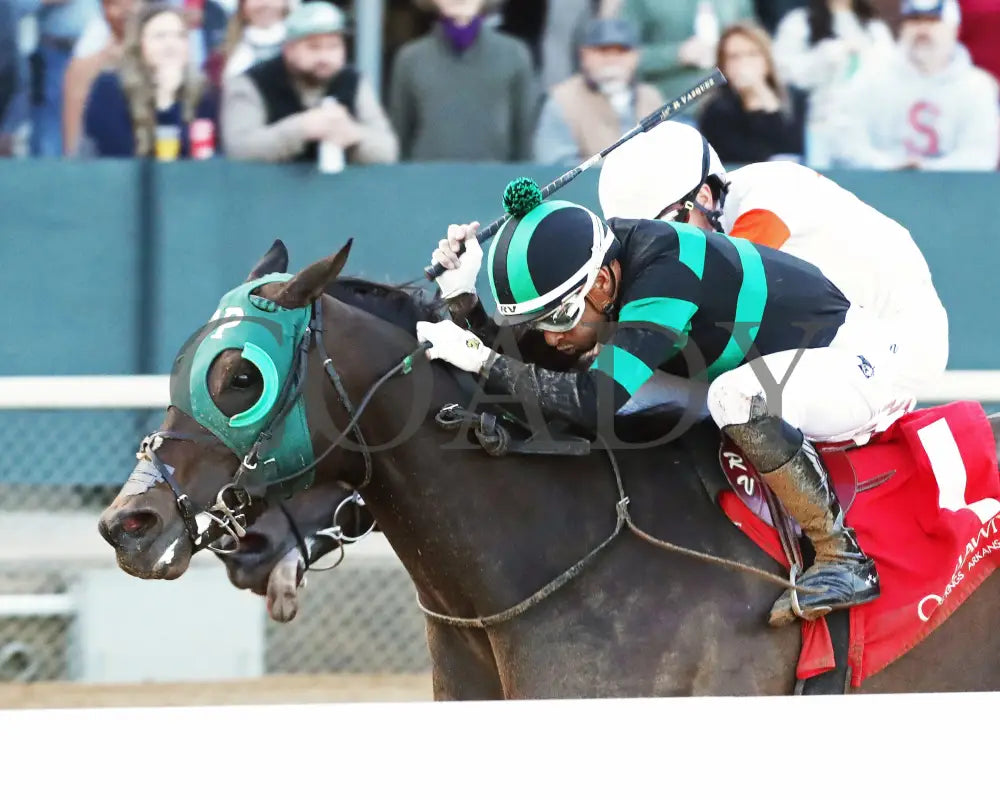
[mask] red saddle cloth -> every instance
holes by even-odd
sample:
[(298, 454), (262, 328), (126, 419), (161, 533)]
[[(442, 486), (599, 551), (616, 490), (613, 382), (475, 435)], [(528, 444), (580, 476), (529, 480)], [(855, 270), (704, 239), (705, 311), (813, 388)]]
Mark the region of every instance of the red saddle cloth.
[[(876, 560), (882, 590), (878, 600), (851, 609), (849, 660), (854, 688), (906, 653), (944, 622), (997, 567), (1000, 556), (1000, 478), (992, 429), (980, 404), (964, 401), (911, 412), (862, 447), (846, 451), (860, 487), (845, 515), (864, 550)], [(719, 503), (732, 521), (775, 560), (788, 568), (776, 530), (756, 516), (733, 490), (721, 494)], [(803, 640), (796, 676), (805, 680), (835, 667), (827, 623), (822, 619), (803, 623)], [(878, 484), (864, 489), (865, 481)], [(891, 477), (878, 483), (889, 472)]]

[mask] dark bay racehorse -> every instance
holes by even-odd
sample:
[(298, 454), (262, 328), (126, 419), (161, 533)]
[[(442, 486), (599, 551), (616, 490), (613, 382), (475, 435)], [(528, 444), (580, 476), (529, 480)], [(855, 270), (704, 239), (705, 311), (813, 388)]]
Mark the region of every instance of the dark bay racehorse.
[[(626, 532), (611, 542), (575, 579), (511, 620), (482, 629), (458, 627), (427, 620), (435, 698), (487, 699), (492, 698), (787, 694), (792, 691), (801, 635), (796, 627), (770, 629), (765, 622), (777, 588), (758, 577), (656, 549)], [(607, 539), (616, 525), (618, 494), (606, 452), (580, 457), (493, 458), (455, 444), (456, 436), (433, 423), (434, 413), (447, 403), (467, 403), (469, 396), (449, 369), (417, 358), (410, 373), (387, 380), (371, 397), (357, 424), (371, 458), (371, 478), (361, 494), (413, 580), (423, 606), (443, 614), (475, 618), (508, 609), (533, 594)], [(680, 545), (773, 572), (771, 560), (728, 522), (705, 493), (685, 446), (672, 443), (616, 453), (634, 519), (643, 529)], [(323, 288), (338, 275), (346, 260), (346, 249), (282, 282), (261, 286), (259, 294), (286, 308), (304, 308), (318, 300), (329, 359), (355, 407), (370, 388), (417, 349), (412, 324), (414, 314), (435, 320), (437, 312), (408, 299), (398, 326), (363, 309), (368, 300), (323, 297)], [(990, 579), (921, 645), (864, 684), (864, 692), (1000, 690), (1000, 627), (994, 624), (1000, 605), (1000, 580)], [(143, 578), (176, 578), (185, 571), (193, 549), (173, 491), (162, 481), (142, 493), (119, 496), (101, 516), (100, 533), (115, 549), (120, 567)], [(156, 453), (194, 503), (206, 508), (237, 471), (238, 459), (192, 419), (171, 406), (161, 428), (196, 439), (166, 438)], [(309, 358), (305, 392), (313, 450), (318, 455), (338, 440), (342, 443), (316, 466), (317, 485), (362, 484), (366, 471), (365, 453), (342, 437), (350, 416), (314, 351)], [(207, 381), (214, 402), (227, 417), (249, 409), (264, 389), (255, 367), (235, 348), (220, 355), (211, 366)], [(284, 247), (272, 249), (250, 277), (287, 269)], [(399, 437), (415, 409), (418, 416), (411, 436)], [(397, 294), (382, 295), (386, 307), (403, 303)]]

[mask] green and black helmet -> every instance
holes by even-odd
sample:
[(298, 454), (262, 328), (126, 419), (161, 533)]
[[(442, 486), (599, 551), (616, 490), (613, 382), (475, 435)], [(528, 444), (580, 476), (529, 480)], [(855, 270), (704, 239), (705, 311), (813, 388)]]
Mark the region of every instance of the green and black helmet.
[(514, 216), (502, 226), (492, 242), (487, 255), (487, 267), (491, 290), (503, 323), (510, 325), (528, 322), (543, 330), (566, 331), (577, 325), (584, 311), (586, 298), (615, 240), (612, 233), (599, 217), (584, 207), (570, 202), (556, 200), (539, 203), (522, 216)]

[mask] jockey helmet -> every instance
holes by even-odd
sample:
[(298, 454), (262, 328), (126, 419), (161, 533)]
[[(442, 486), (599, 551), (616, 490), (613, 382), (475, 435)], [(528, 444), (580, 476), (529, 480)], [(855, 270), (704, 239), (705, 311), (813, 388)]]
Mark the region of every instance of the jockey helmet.
[[(605, 218), (667, 219), (686, 222), (691, 208), (698, 208), (716, 229), (728, 185), (725, 168), (714, 149), (696, 128), (683, 123), (666, 121), (648, 131), (637, 135), (608, 155), (603, 164), (599, 180), (599, 198)], [(705, 208), (696, 202), (695, 197), (704, 183), (709, 183), (718, 202), (715, 210)], [(682, 203), (680, 208), (663, 216), (669, 207)]]
[(570, 202), (556, 200), (541, 202), (522, 217), (512, 216), (500, 229), (492, 242), (487, 255), (487, 268), (490, 286), (503, 325), (530, 323), (541, 330), (564, 331), (574, 328), (583, 315), (587, 294), (593, 286), (600, 269), (617, 251), (616, 240), (612, 232), (598, 216), (584, 207)]

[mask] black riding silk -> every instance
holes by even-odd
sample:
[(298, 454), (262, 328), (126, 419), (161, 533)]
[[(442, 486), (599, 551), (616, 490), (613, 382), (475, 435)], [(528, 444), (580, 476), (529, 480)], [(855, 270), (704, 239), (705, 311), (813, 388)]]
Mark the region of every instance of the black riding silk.
[[(713, 232), (704, 235), (692, 226), (657, 221), (612, 219), (608, 222), (620, 244), (621, 283), (611, 316), (616, 323), (590, 369), (568, 372), (552, 371), (502, 354), (493, 359), (485, 374), (487, 391), (515, 397), (522, 403), (538, 403), (545, 418), (562, 420), (596, 432), (602, 398), (612, 398), (611, 414), (619, 411), (654, 369), (707, 384), (718, 373), (743, 364), (756, 357), (792, 349), (828, 347), (842, 324), (851, 303), (815, 266), (785, 253)], [(467, 318), (467, 325), (491, 347), (497, 342), (497, 329), (479, 305)], [(697, 249), (702, 234), (705, 242)]]

